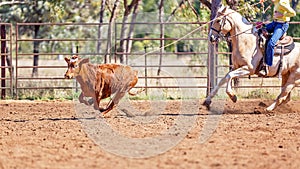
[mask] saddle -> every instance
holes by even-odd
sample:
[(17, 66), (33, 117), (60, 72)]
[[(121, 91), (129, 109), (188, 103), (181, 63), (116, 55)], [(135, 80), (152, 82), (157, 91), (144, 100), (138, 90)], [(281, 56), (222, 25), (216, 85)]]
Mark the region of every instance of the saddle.
[[(269, 70), (266, 72), (270, 72), (265, 76), (272, 77), (279, 75), (280, 77), (281, 72), (282, 60), (283, 56), (289, 54), (295, 47), (295, 45), (292, 37), (291, 36), (287, 36), (286, 33), (278, 40), (278, 41), (275, 46), (274, 51), (273, 66), (268, 68)], [(259, 47), (264, 55), (264, 56), (260, 62), (260, 66), (257, 67), (260, 68), (256, 71), (258, 72), (260, 70), (264, 67), (265, 67), (265, 62), (266, 50), (267, 44), (272, 34), (268, 33), (266, 29), (264, 28), (262, 28), (258, 30), (258, 39)], [(270, 71), (270, 69), (273, 69), (273, 71)]]
[[(292, 37), (291, 36), (287, 36), (286, 33), (279, 39), (280, 40), (276, 43), (274, 51), (274, 56), (286, 55), (288, 54), (294, 49), (295, 45)], [(259, 45), (263, 53), (265, 54), (267, 43), (271, 37), (272, 34), (268, 33), (266, 29), (264, 28), (260, 28), (258, 32), (259, 38)]]

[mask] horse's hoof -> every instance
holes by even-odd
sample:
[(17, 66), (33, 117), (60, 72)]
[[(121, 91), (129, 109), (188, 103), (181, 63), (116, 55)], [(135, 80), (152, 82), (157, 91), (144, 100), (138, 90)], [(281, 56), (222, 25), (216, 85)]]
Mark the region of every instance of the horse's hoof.
[(237, 96), (235, 95), (230, 98), (234, 103), (237, 102)]
[(211, 100), (206, 100), (201, 104), (205, 106), (206, 106), (206, 107), (209, 111), (210, 108)]
[(269, 113), (273, 112), (273, 108), (271, 108), (269, 107), (265, 109), (268, 113)]

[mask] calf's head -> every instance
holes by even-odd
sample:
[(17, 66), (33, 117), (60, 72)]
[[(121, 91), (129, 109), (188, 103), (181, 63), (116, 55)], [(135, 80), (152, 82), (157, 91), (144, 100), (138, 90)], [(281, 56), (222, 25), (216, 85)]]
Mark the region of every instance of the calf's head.
[(82, 59), (76, 55), (75, 55), (70, 58), (65, 57), (65, 61), (67, 62), (68, 67), (66, 72), (64, 76), (66, 77), (64, 78), (70, 79), (76, 77), (79, 73), (83, 64), (89, 62), (89, 59), (88, 58)]

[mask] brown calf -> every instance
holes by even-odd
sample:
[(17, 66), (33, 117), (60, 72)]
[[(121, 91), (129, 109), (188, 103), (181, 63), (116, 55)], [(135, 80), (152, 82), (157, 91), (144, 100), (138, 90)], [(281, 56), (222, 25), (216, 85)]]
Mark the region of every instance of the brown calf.
[[(138, 82), (137, 71), (132, 69), (130, 66), (118, 64), (90, 64), (88, 58), (82, 59), (77, 56), (73, 56), (70, 58), (65, 58), (66, 63), (67, 61), (68, 67), (67, 71), (65, 74), (65, 78), (76, 78), (81, 87), (82, 91), (79, 97), (79, 102), (87, 105), (91, 105), (92, 103), (85, 100), (84, 101), (84, 97), (92, 97), (94, 104), (94, 109), (99, 110), (104, 114), (112, 110), (114, 106), (118, 104), (121, 99), (127, 92), (132, 95), (135, 95), (129, 92), (136, 84)], [(113, 96), (111, 100), (106, 108), (100, 108), (99, 105), (101, 100), (110, 97), (112, 94)]]

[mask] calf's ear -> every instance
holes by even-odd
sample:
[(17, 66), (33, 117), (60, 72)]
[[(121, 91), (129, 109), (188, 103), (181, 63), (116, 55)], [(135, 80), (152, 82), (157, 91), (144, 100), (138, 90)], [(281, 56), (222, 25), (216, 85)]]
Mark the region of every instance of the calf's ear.
[(70, 61), (70, 59), (66, 57), (64, 58), (67, 63), (71, 62)]
[(89, 62), (89, 58), (83, 58), (85, 59), (81, 59), (79, 62), (79, 67), (81, 67), (83, 63), (84, 64)]

